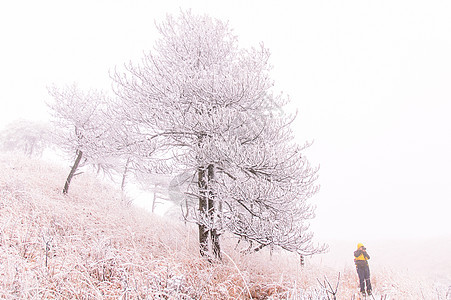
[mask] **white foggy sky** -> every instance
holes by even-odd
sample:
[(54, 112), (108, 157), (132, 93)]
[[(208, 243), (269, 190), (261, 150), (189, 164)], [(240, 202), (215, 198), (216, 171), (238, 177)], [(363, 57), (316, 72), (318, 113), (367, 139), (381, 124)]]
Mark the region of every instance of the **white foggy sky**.
[(193, 13), (204, 13), (228, 21), (243, 46), (257, 45), (262, 41), (272, 52), (273, 76), (279, 89), (289, 94), (299, 112), (295, 130), (301, 143), (307, 140), (316, 141), (306, 152), (313, 165), (321, 164), (320, 176), (321, 192), (311, 200), (317, 205), (317, 216), (312, 227), (319, 239), (350, 239), (364, 241), (381, 238), (440, 236), (451, 237), (450, 205), (451, 195), (451, 122), (449, 118), (451, 103), (451, 1), (222, 1), (5, 1), (0, 4), (0, 127), (19, 117), (29, 119), (46, 119), (47, 86), (53, 83), (61, 85), (77, 82), (83, 87), (108, 88), (110, 84), (108, 71), (130, 60), (137, 61), (144, 51), (150, 50), (156, 37), (154, 22), (162, 20), (166, 13), (178, 13), (179, 9), (192, 8)]

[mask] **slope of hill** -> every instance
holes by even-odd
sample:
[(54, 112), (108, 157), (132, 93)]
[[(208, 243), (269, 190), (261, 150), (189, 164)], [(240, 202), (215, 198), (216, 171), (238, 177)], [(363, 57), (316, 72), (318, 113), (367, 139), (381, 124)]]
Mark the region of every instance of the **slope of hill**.
[[(308, 260), (305, 267), (300, 267), (297, 256), (284, 253), (276, 253), (271, 256), (267, 251), (251, 255), (242, 256), (233, 239), (223, 240), (224, 262), (209, 264), (198, 255), (197, 234), (194, 226), (148, 213), (142, 210), (121, 204), (119, 192), (103, 184), (94, 177), (87, 174), (78, 176), (73, 180), (68, 196), (62, 196), (61, 189), (67, 171), (58, 166), (16, 155), (0, 155), (0, 295), (9, 299), (186, 299), (267, 299), (326, 299), (327, 292), (318, 284), (318, 279), (323, 282), (326, 275), (333, 286), (341, 272), (338, 299), (350, 299), (357, 289), (356, 271), (351, 268), (339, 270)], [(419, 286), (416, 281), (408, 281), (405, 276), (389, 271), (372, 275), (376, 292), (394, 299), (433, 299), (438, 291), (425, 283)]]

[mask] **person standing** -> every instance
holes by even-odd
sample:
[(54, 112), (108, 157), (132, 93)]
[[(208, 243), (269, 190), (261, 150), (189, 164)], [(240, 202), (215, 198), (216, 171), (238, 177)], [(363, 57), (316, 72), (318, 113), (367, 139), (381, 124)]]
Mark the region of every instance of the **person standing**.
[(370, 273), (368, 261), (370, 257), (366, 250), (366, 249), (362, 243), (358, 243), (356, 252), (354, 250), (354, 260), (359, 278), (360, 284), (360, 292), (365, 295), (365, 285), (366, 287), (366, 291), (368, 295), (372, 295), (372, 289), (370, 279)]

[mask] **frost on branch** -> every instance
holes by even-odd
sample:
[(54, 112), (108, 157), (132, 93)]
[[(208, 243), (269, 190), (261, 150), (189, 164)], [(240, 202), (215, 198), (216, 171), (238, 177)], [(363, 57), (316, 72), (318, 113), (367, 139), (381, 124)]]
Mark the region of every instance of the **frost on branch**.
[[(145, 55), (140, 63), (126, 65), (123, 72), (116, 71), (114, 78), (116, 85), (115, 91), (122, 102), (121, 114), (125, 121), (132, 125), (130, 134), (138, 141), (147, 141), (154, 144), (153, 157), (162, 161), (170, 172), (189, 174), (191, 179), (186, 186), (186, 197), (197, 200), (197, 204), (187, 208), (187, 216), (198, 224), (201, 255), (221, 257), (219, 238), (223, 232), (228, 231), (260, 246), (277, 246), (287, 250), (305, 254), (321, 252), (324, 248), (312, 246), (307, 221), (314, 216), (312, 207), (306, 202), (318, 189), (315, 183), (318, 169), (311, 167), (302, 153), (303, 147), (296, 144), (289, 126), (294, 117), (285, 114), (283, 108), (289, 99), (272, 91), (273, 82), (270, 76), (269, 51), (261, 45), (257, 48), (239, 49), (237, 38), (225, 23), (206, 16), (198, 16), (183, 12), (176, 18), (169, 16), (158, 28), (161, 36), (153, 51)], [(146, 147), (146, 143), (138, 143), (141, 147)], [(147, 151), (136, 151), (144, 155)]]
[(103, 93), (93, 90), (82, 92), (75, 84), (64, 88), (50, 87), (49, 92), (54, 101), (48, 104), (51, 109), (53, 119), (52, 120), (54, 128), (53, 137), (55, 143), (67, 154), (73, 157), (74, 163), (64, 185), (63, 193), (67, 195), (71, 180), (76, 174), (77, 170), (85, 164), (95, 165), (99, 168), (106, 170), (115, 164), (109, 160), (107, 155), (110, 144), (111, 124), (110, 120), (105, 113), (108, 102), (108, 97)]

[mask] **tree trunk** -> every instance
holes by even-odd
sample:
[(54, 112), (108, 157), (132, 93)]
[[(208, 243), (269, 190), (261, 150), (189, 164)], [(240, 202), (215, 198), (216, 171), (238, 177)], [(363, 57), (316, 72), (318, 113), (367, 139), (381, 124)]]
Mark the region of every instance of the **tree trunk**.
[[(208, 211), (206, 195), (206, 189), (207, 185), (205, 177), (205, 169), (202, 167), (198, 167), (198, 178), (199, 200), (199, 212), (201, 216), (205, 216)], [(208, 250), (208, 231), (207, 227), (200, 221), (198, 226), (199, 230), (199, 238), (200, 252), (201, 256), (208, 256), (209, 251)]]
[(222, 260), (220, 244), (220, 236), (217, 232), (217, 229), (213, 229), (211, 232), (211, 234), (212, 244), (214, 257), (217, 259)]
[(63, 190), (63, 194), (67, 194), (69, 189), (70, 183), (75, 174), (75, 173), (77, 170), (82, 157), (83, 153), (81, 150), (77, 150), (76, 153), (77, 156), (74, 164), (66, 180)]
[(122, 204), (126, 204), (126, 197), (125, 190), (126, 180), (128, 172), (129, 169), (128, 169), (130, 161), (130, 157), (129, 157), (126, 162), (122, 176), (121, 189), (121, 198)]
[(157, 186), (155, 183), (155, 187), (153, 195), (153, 199), (152, 203), (151, 212), (154, 213), (155, 211), (157, 197), (157, 193), (156, 190)]
[(207, 175), (208, 179), (208, 214), (210, 222), (212, 227), (210, 231), (210, 235), (213, 253), (215, 258), (221, 260), (221, 255), (219, 235), (217, 231), (217, 221), (215, 201), (216, 201), (215, 197), (214, 188), (212, 185), (213, 181), (215, 178), (215, 168), (213, 164), (210, 164), (207, 169), (208, 171)]
[(130, 162), (130, 157), (129, 157), (126, 162), (123, 173), (121, 185), (121, 189), (122, 193), (124, 193), (126, 180), (127, 175), (128, 171), (128, 167)]
[[(206, 222), (208, 222), (208, 226), (205, 224), (199, 224), (199, 234), (200, 252), (202, 256), (213, 257), (216, 259), (221, 259), (220, 242), (219, 235), (216, 228), (216, 218), (215, 196), (212, 184), (215, 176), (215, 169), (213, 164), (209, 164), (207, 168), (201, 167), (198, 168), (198, 177), (199, 199), (199, 212)], [(212, 251), (212, 256), (210, 253), (210, 248)]]

